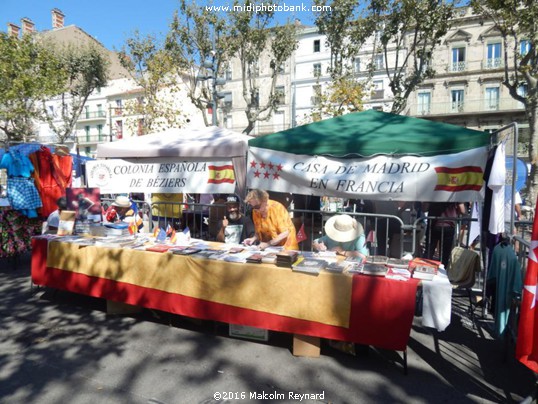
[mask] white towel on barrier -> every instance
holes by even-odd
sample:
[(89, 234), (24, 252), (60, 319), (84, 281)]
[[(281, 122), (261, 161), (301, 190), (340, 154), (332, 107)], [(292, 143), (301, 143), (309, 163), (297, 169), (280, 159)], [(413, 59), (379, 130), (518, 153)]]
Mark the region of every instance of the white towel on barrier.
[(452, 287), (446, 275), (441, 273), (433, 277), (431, 281), (422, 281), (423, 295), (422, 325), (426, 327), (431, 327), (437, 329), (437, 331), (444, 331), (451, 321), (451, 305)]

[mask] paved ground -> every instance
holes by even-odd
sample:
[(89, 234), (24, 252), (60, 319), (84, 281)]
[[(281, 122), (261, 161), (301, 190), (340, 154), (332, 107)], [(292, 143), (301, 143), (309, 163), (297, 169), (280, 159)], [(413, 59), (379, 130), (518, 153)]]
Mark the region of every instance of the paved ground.
[[(226, 325), (207, 322), (197, 323), (181, 317), (146, 311), (131, 317), (107, 315), (104, 301), (49, 289), (32, 289), (29, 276), (29, 256), (24, 256), (17, 270), (8, 262), (0, 260), (0, 319), (0, 403), (7, 403), (197, 403), (495, 403), (520, 402), (533, 393), (535, 380), (533, 373), (513, 359), (513, 346), (507, 350), (502, 342), (491, 338), (489, 333), (490, 319), (472, 320), (466, 313), (465, 298), (454, 298), (452, 323), (445, 332), (439, 333), (420, 327), (420, 318), (415, 319), (408, 350), (409, 374), (404, 375), (396, 353), (371, 349), (354, 356), (337, 351), (323, 343), (321, 358), (299, 358), (291, 355), (291, 336), (271, 332), (268, 344), (228, 338)], [(318, 398), (289, 399), (290, 392), (301, 394), (318, 394)], [(249, 398), (252, 393), (258, 394), (258, 399)]]

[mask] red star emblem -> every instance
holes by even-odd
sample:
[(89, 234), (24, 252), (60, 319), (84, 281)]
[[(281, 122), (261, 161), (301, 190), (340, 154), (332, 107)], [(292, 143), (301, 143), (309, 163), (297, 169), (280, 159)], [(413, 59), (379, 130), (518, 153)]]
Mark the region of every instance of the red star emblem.
[(273, 178), (274, 180), (278, 180), (279, 178), (279, 174), (275, 172), (274, 174), (273, 172)]
[(264, 179), (265, 179), (269, 178), (269, 174), (270, 173), (266, 172), (264, 174)]
[(256, 168), (257, 164), (255, 161), (251, 161), (250, 165), (252, 169), (253, 168)]
[(274, 166), (274, 165), (270, 162), (268, 166), (269, 166), (269, 170), (273, 170)]
[(282, 171), (283, 168), (281, 164), (278, 164), (277, 169), (277, 171)]
[(263, 169), (267, 168), (266, 167), (266, 164), (263, 162), (260, 163), (260, 168)]
[(259, 176), (260, 178), (260, 173), (257, 169), (254, 173), (254, 177), (258, 178)]

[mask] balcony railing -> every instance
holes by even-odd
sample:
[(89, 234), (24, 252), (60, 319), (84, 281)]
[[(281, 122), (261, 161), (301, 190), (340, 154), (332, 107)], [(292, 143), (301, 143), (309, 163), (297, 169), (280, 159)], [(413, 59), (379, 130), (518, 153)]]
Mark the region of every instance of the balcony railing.
[(108, 142), (110, 140), (108, 135), (104, 134), (99, 134), (101, 135), (83, 135), (78, 137), (78, 143), (82, 145), (85, 144), (95, 144), (104, 142)]
[(459, 62), (453, 62), (450, 66), (449, 70), (452, 72), (462, 72), (466, 70), (466, 63), (465, 61), (461, 61)]
[(99, 110), (101, 111), (86, 111), (82, 112), (79, 118), (80, 121), (91, 120), (105, 120), (106, 118), (106, 111), (105, 111)]
[(502, 68), (503, 66), (503, 62), (502, 58), (491, 58), (484, 61), (483, 62), (483, 68), (486, 69), (493, 69)]
[(476, 99), (472, 100), (467, 99), (462, 102), (433, 102), (429, 104), (408, 103), (408, 114), (412, 116), (437, 115), (446, 115), (460, 113), (474, 114), (477, 113), (489, 113), (497, 111), (505, 111), (524, 110), (523, 104), (510, 97), (506, 97), (495, 100)]

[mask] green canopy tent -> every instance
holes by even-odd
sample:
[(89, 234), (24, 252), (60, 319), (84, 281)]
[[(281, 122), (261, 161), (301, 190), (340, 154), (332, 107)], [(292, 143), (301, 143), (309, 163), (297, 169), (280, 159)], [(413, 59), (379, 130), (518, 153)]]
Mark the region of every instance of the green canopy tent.
[(279, 192), (288, 192), (307, 195), (322, 195), (356, 199), (418, 201), (474, 201), (483, 199), (483, 176), (491, 134), (452, 125), (371, 110), (367, 110), (301, 126), (248, 141), (247, 187)]

